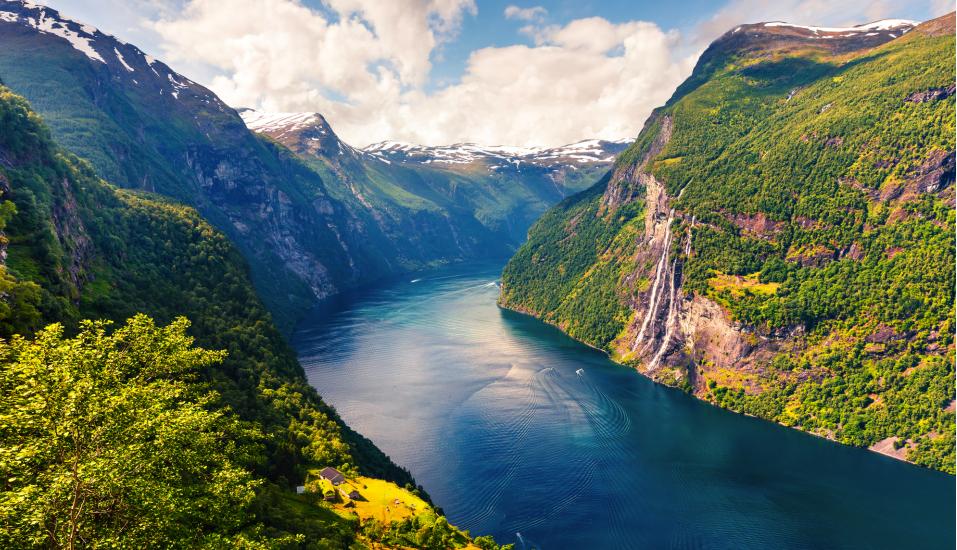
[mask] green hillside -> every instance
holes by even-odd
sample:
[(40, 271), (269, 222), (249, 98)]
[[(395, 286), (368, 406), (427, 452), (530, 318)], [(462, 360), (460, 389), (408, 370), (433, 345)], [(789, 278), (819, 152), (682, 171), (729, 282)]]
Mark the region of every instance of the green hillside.
[(881, 447), (886, 453), (954, 473), (954, 262), (955, 46), (952, 15), (925, 24), (885, 44), (815, 40), (756, 25), (741, 26), (715, 42), (668, 104), (656, 110), (631, 149), (622, 154), (611, 177), (550, 211), (532, 228), (529, 240), (510, 261), (503, 275), (502, 306), (532, 313), (663, 382), (676, 385), (721, 406), (773, 420), (852, 445)]
[[(414, 481), (367, 440), (349, 429), (306, 381), (300, 367), (253, 290), (244, 261), (235, 248), (193, 210), (152, 195), (117, 189), (96, 177), (89, 164), (55, 147), (46, 128), (22, 98), (0, 87), (0, 264), (0, 410), (0, 475), (0, 544), (6, 547), (67, 546), (67, 538), (81, 536), (86, 542), (134, 547), (202, 541), (216, 547), (238, 544), (320, 548), (345, 547), (364, 538), (359, 522), (292, 492), (311, 468), (332, 465), (347, 473), (384, 479), (412, 488)], [(86, 509), (69, 505), (78, 498), (90, 503)], [(89, 318), (113, 320), (117, 325), (82, 321)]]

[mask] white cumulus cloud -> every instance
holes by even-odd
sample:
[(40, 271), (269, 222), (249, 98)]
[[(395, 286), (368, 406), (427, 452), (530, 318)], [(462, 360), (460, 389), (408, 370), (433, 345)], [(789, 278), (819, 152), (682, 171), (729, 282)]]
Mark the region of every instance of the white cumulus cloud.
[(528, 21), (540, 21), (548, 14), (547, 9), (541, 6), (536, 6), (528, 8), (522, 8), (515, 5), (509, 5), (504, 9), (504, 14), (507, 19), (514, 19)]
[[(436, 144), (464, 141), (525, 145), (558, 145), (591, 137), (632, 138), (651, 109), (667, 99), (677, 84), (691, 71), (692, 58), (675, 56), (677, 35), (648, 22), (612, 23), (599, 17), (572, 21), (566, 25), (535, 28), (536, 45), (484, 48), (472, 52), (459, 82), (426, 93), (432, 56), (443, 41), (453, 37), (463, 17), (476, 11), (472, 0), (411, 0), (380, 2), (373, 0), (326, 0), (335, 17), (292, 0), (193, 0), (175, 17), (164, 17), (152, 26), (162, 36), (166, 59), (172, 64), (200, 64), (215, 73), (209, 86), (230, 104), (270, 110), (323, 112), (344, 139), (359, 146), (387, 139)], [(535, 19), (540, 12), (533, 8), (533, 12), (513, 13), (513, 17)]]
[(741, 23), (777, 20), (832, 26), (856, 24), (887, 17), (909, 17), (914, 12), (937, 15), (949, 9), (947, 0), (777, 0), (728, 0), (681, 34), (646, 21), (617, 21), (592, 16), (550, 25), (545, 7), (510, 5), (504, 9), (504, 18), (522, 22), (520, 33), (531, 38), (531, 44), (477, 49), (470, 54), (460, 78), (450, 84), (433, 82), (433, 62), (443, 54), (443, 46), (456, 38), (464, 18), (477, 14), (476, 0), (321, 0), (321, 4), (306, 5), (304, 0), (48, 0), (53, 4), (121, 35), (150, 41), (142, 46), (197, 81), (205, 83), (231, 105), (277, 111), (315, 111), (323, 113), (348, 142), (360, 146), (387, 138), (435, 145), (464, 141), (511, 145), (558, 145), (594, 137), (610, 139), (634, 137), (653, 108), (662, 104), (689, 73), (698, 54), (717, 36)]

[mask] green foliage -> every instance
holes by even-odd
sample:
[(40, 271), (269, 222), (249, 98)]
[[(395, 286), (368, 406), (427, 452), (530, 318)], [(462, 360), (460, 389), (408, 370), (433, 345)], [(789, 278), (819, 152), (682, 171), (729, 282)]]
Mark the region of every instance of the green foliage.
[[(399, 521), (395, 519), (387, 525), (373, 518), (369, 518), (362, 523), (362, 533), (371, 541), (393, 547), (406, 547), (427, 550), (444, 550), (465, 547), (469, 542), (469, 536), (449, 524), (445, 517), (416, 514)], [(514, 544), (498, 546), (490, 536), (475, 538), (472, 543), (484, 550), (513, 550)]]
[[(291, 492), (310, 467), (334, 466), (349, 475), (367, 475), (413, 487), (413, 479), (366, 439), (349, 428), (305, 380), (304, 373), (253, 290), (244, 261), (227, 239), (192, 209), (155, 196), (116, 189), (96, 178), (88, 164), (56, 150), (41, 122), (22, 99), (0, 87), (0, 153), (7, 162), (0, 171), (0, 246), (8, 247), (8, 266), (0, 266), (0, 337), (13, 340), (0, 346), (0, 440), (0, 537), (4, 546), (226, 547), (345, 548), (360, 540), (359, 525)], [(105, 322), (83, 321), (88, 317), (131, 321), (110, 335)], [(23, 338), (53, 320), (60, 323), (37, 333), (35, 342)], [(170, 326), (160, 329), (141, 311)], [(441, 528), (424, 541), (443, 540)], [(223, 350), (216, 353), (193, 347), (193, 338), (205, 348)], [(420, 487), (413, 492), (428, 501)]]
[(530, 230), (529, 239), (509, 262), (502, 275), (502, 294), (499, 302), (506, 306), (536, 315), (563, 328), (571, 335), (596, 346), (606, 346), (621, 329), (627, 311), (615, 289), (619, 279), (618, 251), (625, 243), (616, 237), (625, 229), (641, 223), (641, 205), (634, 202), (610, 215), (600, 214), (600, 202), (608, 182), (607, 176), (592, 188), (566, 200), (547, 212)]
[[(709, 49), (690, 78), (667, 104), (655, 112), (636, 142), (618, 161), (619, 170), (633, 169), (649, 147), (666, 115), (673, 121), (672, 137), (646, 168), (665, 185), (677, 212), (673, 232), (683, 234), (694, 217), (691, 254), (672, 250), (681, 265), (683, 293), (704, 295), (724, 307), (731, 317), (764, 337), (783, 339), (787, 344), (756, 376), (757, 389), (712, 374), (710, 365), (700, 365), (698, 394), (721, 405), (832, 437), (847, 444), (867, 446), (889, 437), (908, 440), (907, 457), (914, 462), (954, 473), (954, 412), (946, 409), (954, 396), (955, 211), (954, 192), (955, 110), (953, 100), (905, 101), (913, 93), (954, 83), (954, 36), (927, 36), (916, 30), (881, 47), (853, 55), (830, 57), (820, 52)], [(540, 316), (580, 339), (616, 352), (609, 343), (627, 320), (622, 311), (643, 287), (628, 272), (642, 273), (648, 266), (630, 265), (635, 245), (616, 248), (613, 242), (641, 240), (641, 229), (597, 217), (604, 185), (574, 197), (545, 214), (503, 273), (502, 304)], [(750, 282), (735, 288), (714, 282), (738, 277)], [(587, 221), (581, 239), (572, 226)]]
[(216, 395), (202, 392), (192, 381), (200, 371), (219, 363), (225, 354), (193, 347), (193, 339), (185, 333), (189, 324), (182, 317), (166, 327), (157, 327), (149, 317), (139, 315), (111, 334), (106, 322), (84, 322), (76, 338), (65, 338), (62, 325), (51, 325), (29, 340), (17, 336), (9, 343), (0, 342), (0, 506), (0, 545), (13, 548), (93, 546), (139, 548), (157, 545), (200, 546), (245, 540), (240, 533), (248, 520), (247, 512), (259, 484), (241, 464), (257, 453), (258, 435), (226, 411), (215, 407)]

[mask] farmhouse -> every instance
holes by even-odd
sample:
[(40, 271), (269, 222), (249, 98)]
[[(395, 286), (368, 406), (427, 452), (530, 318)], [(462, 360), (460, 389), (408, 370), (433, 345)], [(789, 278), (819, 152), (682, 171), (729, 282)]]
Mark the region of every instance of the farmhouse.
[(345, 476), (334, 468), (330, 467), (324, 467), (319, 474), (321, 479), (329, 480), (335, 487), (345, 482)]

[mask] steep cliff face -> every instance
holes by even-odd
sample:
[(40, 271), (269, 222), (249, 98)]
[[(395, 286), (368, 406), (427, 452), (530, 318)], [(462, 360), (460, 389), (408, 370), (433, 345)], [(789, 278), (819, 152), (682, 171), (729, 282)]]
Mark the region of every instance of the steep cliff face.
[[(684, 387), (703, 399), (863, 447), (891, 437), (908, 442), (907, 459), (953, 472), (953, 362), (952, 313), (954, 254), (951, 226), (954, 215), (954, 108), (950, 88), (955, 76), (953, 36), (939, 29), (953, 27), (953, 15), (918, 26), (902, 21), (879, 22), (853, 29), (828, 29), (773, 23), (738, 26), (706, 50), (694, 72), (665, 106), (656, 110), (631, 148), (621, 155), (607, 180), (544, 215), (504, 272), (501, 304), (535, 314), (660, 381)], [(916, 416), (903, 411), (920, 402)]]

